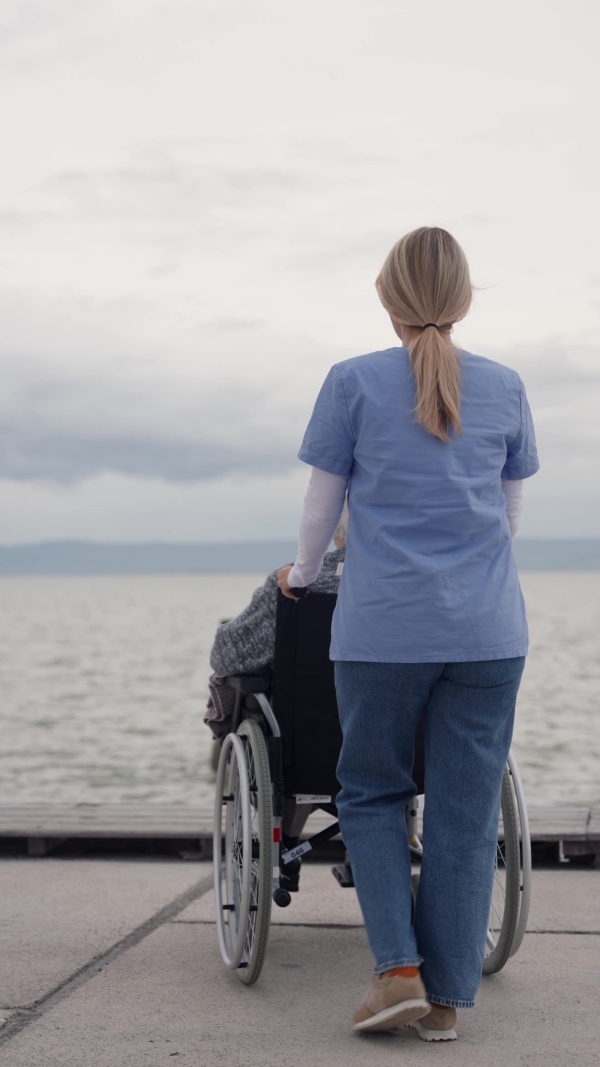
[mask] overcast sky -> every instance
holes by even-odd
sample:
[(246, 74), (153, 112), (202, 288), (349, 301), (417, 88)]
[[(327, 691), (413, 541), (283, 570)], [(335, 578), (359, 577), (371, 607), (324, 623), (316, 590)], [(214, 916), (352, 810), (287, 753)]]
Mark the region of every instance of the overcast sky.
[(0, 170), (0, 543), (71, 537), (110, 540), (243, 540), (294, 536), (308, 473), (295, 457), (319, 386), (332, 362), (397, 343), (372, 285), (386, 253), (399, 235), (419, 225), (444, 225), (462, 242), (479, 290), (472, 313), (455, 333), (461, 346), (515, 367), (525, 380), (537, 427), (542, 470), (527, 486), (522, 532), (531, 536), (600, 536), (600, 210), (598, 42), (600, 18), (598, 0), (513, 0), (492, 6), (479, 1), (307, 0), (295, 6), (276, 0), (2, 0), (0, 11), (0, 76), (2, 163)]

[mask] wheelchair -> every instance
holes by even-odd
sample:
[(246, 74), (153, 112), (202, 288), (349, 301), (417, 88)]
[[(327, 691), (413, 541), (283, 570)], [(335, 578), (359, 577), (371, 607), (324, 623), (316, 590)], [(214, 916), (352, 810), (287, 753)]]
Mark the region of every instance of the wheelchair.
[[(213, 842), (216, 924), (222, 961), (246, 985), (254, 984), (262, 971), (268, 943), (272, 904), (283, 908), (291, 904), (290, 884), (296, 889), (286, 872), (298, 869), (300, 858), (340, 833), (338, 821), (306, 840), (299, 840), (306, 813), (321, 809), (336, 817), (335, 799), (339, 788), (335, 773), (342, 740), (337, 710), (333, 666), (328, 656), (335, 595), (315, 593), (297, 602), (278, 594), (274, 667), (263, 676), (237, 675), (226, 680), (236, 693), (232, 730), (223, 741), (217, 772)], [(511, 752), (502, 779), (501, 820), (483, 968), (485, 975), (499, 972), (520, 947), (526, 930), (531, 888), (531, 847), (524, 793), (516, 762)], [(406, 808), (409, 843), (415, 871), (412, 876), (413, 902), (418, 892), (418, 867), (423, 851), (417, 824), (417, 797)], [(422, 735), (417, 737), (413, 774), (418, 796), (424, 793), (424, 760)], [(348, 855), (345, 862), (332, 869), (342, 888), (354, 885)]]

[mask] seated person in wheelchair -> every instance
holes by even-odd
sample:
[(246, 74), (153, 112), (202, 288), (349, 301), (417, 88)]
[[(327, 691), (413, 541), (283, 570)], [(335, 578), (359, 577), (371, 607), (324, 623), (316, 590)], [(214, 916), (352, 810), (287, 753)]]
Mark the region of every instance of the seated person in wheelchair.
[[(209, 699), (204, 722), (211, 730), (215, 739), (221, 743), (230, 730), (234, 705), (234, 691), (224, 684), (225, 676), (237, 674), (263, 674), (273, 662), (278, 588), (278, 569), (270, 573), (262, 586), (254, 592), (250, 603), (238, 616), (219, 625), (210, 655), (210, 665), (214, 672), (209, 679)], [(345, 555), (347, 528), (347, 504), (333, 535), (335, 550), (325, 554), (321, 571), (311, 587), (315, 592), (337, 594)]]
[[(212, 730), (216, 750), (213, 754), (213, 765), (216, 770), (221, 743), (231, 729), (236, 693), (223, 682), (228, 675), (241, 674), (263, 674), (271, 665), (274, 658), (279, 568), (270, 573), (262, 587), (256, 590), (249, 605), (236, 617), (219, 625), (210, 656), (210, 663), (214, 672), (209, 679), (209, 699), (204, 723)], [(310, 589), (316, 592), (337, 595), (345, 556), (348, 514), (346, 504), (333, 535), (335, 550), (325, 554), (321, 571)], [(296, 846), (305, 823), (314, 808), (308, 804), (299, 810), (287, 801), (282, 830), (284, 846), (291, 849)], [(280, 883), (292, 893), (298, 890), (301, 861), (297, 859), (282, 869)]]

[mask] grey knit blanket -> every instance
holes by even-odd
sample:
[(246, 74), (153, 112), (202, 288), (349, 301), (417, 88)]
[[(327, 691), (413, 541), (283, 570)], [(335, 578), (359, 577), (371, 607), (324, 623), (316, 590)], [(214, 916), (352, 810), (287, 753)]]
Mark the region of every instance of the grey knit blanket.
[[(211, 728), (215, 737), (222, 739), (229, 730), (234, 700), (233, 690), (223, 684), (222, 679), (228, 675), (259, 673), (272, 663), (274, 654), (277, 598), (277, 569), (270, 573), (261, 587), (255, 591), (249, 604), (238, 616), (220, 625), (217, 630), (210, 657), (210, 664), (214, 673), (209, 680), (210, 697), (204, 722)], [(340, 580), (341, 566), (344, 561), (345, 551), (341, 549), (326, 553), (321, 571), (310, 591), (337, 594)]]

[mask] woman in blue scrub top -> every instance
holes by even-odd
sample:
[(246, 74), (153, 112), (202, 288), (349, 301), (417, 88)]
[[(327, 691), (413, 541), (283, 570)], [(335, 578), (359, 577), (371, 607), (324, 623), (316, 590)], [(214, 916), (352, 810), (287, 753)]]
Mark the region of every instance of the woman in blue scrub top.
[[(331, 648), (343, 738), (338, 774), (342, 788), (337, 800), (343, 837), (351, 857), (356, 886), (375, 963), (371, 989), (353, 1019), (357, 1030), (394, 1029), (411, 1023), (425, 1040), (455, 1039), (456, 1009), (472, 1007), (480, 981), (492, 888), (502, 777), (511, 742), (516, 699), (528, 646), (527, 620), (511, 545), (519, 510), (522, 482), (539, 468), (531, 415), (522, 383), (515, 370), (453, 347), (451, 329), (470, 309), (472, 290), (466, 257), (454, 237), (440, 228), (421, 228), (403, 237), (390, 252), (376, 281), (378, 294), (403, 345), (340, 362), (331, 369), (320, 392), (298, 456), (313, 468), (301, 523), (299, 551), (294, 567), (281, 570), (278, 582), (286, 596), (315, 580), (347, 494), (349, 519), (346, 559), (333, 623)], [(426, 771), (424, 854), (414, 925), (411, 921), (410, 860), (404, 810), (416, 792), (411, 773), (416, 724), (425, 715)]]

